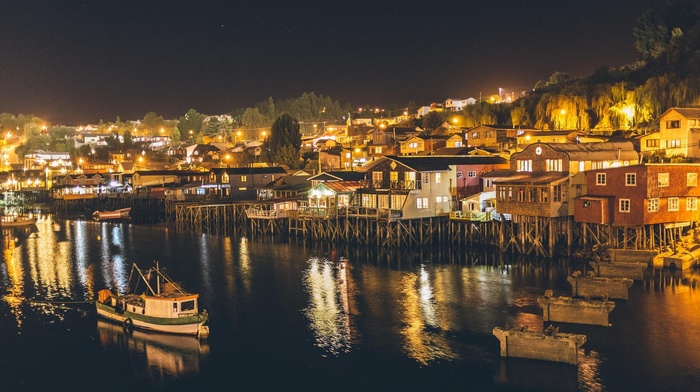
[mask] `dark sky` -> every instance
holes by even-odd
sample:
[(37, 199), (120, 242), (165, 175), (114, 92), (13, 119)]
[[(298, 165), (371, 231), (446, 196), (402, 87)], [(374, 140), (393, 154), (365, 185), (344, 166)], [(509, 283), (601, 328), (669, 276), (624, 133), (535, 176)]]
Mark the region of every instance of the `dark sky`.
[(168, 118), (180, 117), (191, 107), (207, 114), (220, 114), (238, 107), (249, 107), (270, 97), (280, 101), (312, 91), (352, 105), (421, 104), (493, 94), (501, 87), (505, 92), (530, 90), (536, 82), (559, 70), (579, 77), (603, 65), (616, 67), (636, 61), (632, 29), (640, 15), (654, 4), (654, 0), (578, 0), (556, 1), (533, 0), (382, 1), (226, 1), (170, 1), (128, 0), (42, 1), (27, 0), (6, 2), (0, 9), (0, 112), (34, 114), (56, 124), (76, 125), (91, 122), (142, 118), (149, 110)]

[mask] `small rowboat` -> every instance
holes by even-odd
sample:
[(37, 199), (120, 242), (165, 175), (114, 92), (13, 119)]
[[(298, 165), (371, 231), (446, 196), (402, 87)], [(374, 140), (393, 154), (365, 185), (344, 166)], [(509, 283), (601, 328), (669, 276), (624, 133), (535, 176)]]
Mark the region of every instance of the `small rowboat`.
[(98, 221), (100, 220), (113, 219), (117, 219), (130, 218), (130, 213), (131, 207), (126, 208), (108, 211), (93, 211), (93, 219)]

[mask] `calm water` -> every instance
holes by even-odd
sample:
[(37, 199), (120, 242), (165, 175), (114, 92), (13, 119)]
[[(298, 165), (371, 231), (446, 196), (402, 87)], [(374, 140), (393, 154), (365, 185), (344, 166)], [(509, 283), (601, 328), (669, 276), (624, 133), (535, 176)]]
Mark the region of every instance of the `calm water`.
[[(418, 390), (687, 391), (700, 389), (700, 288), (696, 272), (650, 272), (647, 280), (632, 285), (629, 301), (619, 301), (610, 316), (612, 328), (559, 324), (562, 332), (586, 333), (588, 340), (580, 352), (579, 367), (535, 361), (499, 358), (499, 343), (491, 334), (492, 327), (506, 324), (542, 328), (542, 312), (535, 301), (547, 288), (562, 296), (570, 292), (566, 277), (579, 265), (500, 255), (485, 251), (456, 252), (378, 251), (352, 248), (333, 249), (180, 233), (168, 228), (84, 221), (51, 221), (49, 217), (32, 230), (3, 231), (4, 254), (0, 267), (0, 389), (10, 391), (72, 390), (77, 391), (201, 390), (394, 391)], [(154, 259), (189, 290), (201, 293), (201, 304), (211, 315), (209, 340), (135, 332), (130, 337), (117, 325), (99, 321), (90, 303), (100, 288), (124, 289), (131, 262), (147, 268)]]

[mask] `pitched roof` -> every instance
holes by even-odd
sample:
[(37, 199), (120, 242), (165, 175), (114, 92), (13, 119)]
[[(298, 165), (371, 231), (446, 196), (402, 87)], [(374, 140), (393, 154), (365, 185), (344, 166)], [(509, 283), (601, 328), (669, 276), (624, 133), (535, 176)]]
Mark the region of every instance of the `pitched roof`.
[(505, 158), (494, 155), (431, 155), (429, 156), (387, 156), (386, 158), (394, 160), (402, 164), (419, 171), (449, 170), (449, 165), (467, 165), (472, 164), (476, 165), (485, 164), (503, 164), (509, 162)]
[(633, 143), (629, 141), (621, 142), (612, 142), (587, 143), (541, 143), (546, 144), (556, 151), (564, 152), (569, 156), (571, 160), (584, 161), (624, 160), (622, 161), (639, 160), (639, 155), (634, 149)]
[(686, 108), (672, 107), (665, 111), (661, 116), (662, 117), (668, 113), (669, 111), (673, 110), (677, 112), (683, 116), (687, 118), (700, 118), (700, 108)]
[(364, 179), (364, 173), (356, 171), (327, 171), (311, 177), (309, 180), (313, 180), (334, 181), (358, 181)]
[(331, 190), (336, 193), (343, 193), (354, 192), (358, 189), (363, 187), (363, 184), (359, 181), (336, 181), (334, 182), (324, 182), (323, 184)]
[(230, 174), (250, 175), (255, 174), (286, 174), (286, 170), (281, 167), (245, 167), (243, 168), (211, 168), (210, 171), (218, 175), (224, 172)]
[(514, 184), (548, 184), (568, 178), (568, 172), (517, 172), (511, 171), (510, 175), (494, 180), (494, 183), (503, 184), (503, 183)]

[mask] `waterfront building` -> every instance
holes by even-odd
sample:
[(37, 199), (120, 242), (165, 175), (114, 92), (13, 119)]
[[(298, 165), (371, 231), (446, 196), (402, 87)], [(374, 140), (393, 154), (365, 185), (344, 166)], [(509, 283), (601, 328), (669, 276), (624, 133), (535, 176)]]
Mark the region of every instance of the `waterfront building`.
[(586, 195), (586, 181), (582, 172), (603, 168), (633, 165), (639, 163), (639, 157), (631, 142), (606, 142), (602, 143), (565, 144), (561, 143), (537, 143), (529, 145), (521, 152), (512, 154), (510, 161), (510, 172), (501, 174), (501, 178), (494, 181), (496, 188), (498, 212), (520, 216), (559, 217), (574, 216), (573, 197)]
[[(475, 165), (486, 164), (478, 161), (484, 157), (474, 156), (390, 156), (380, 158), (368, 164), (358, 172), (367, 174), (362, 187), (358, 189), (353, 204), (365, 208), (376, 209), (380, 216), (400, 217), (405, 219), (429, 217), (449, 214), (457, 197), (457, 166), (471, 162)], [(498, 164), (495, 160), (490, 164)]]
[(663, 224), (670, 228), (689, 226), (694, 222), (700, 221), (700, 210), (698, 206), (700, 191), (698, 180), (700, 173), (700, 164), (683, 163), (675, 164), (661, 164), (647, 163), (622, 167), (603, 168), (586, 172), (587, 194), (575, 199), (575, 221), (577, 222), (631, 227), (658, 224)]
[(261, 198), (260, 189), (279, 178), (287, 174), (286, 170), (281, 167), (251, 167), (241, 168), (212, 168), (206, 176), (203, 184), (203, 188), (207, 188), (206, 193), (217, 199), (238, 200), (257, 200)]
[(650, 155), (657, 152), (663, 151), (666, 157), (679, 156), (696, 159), (700, 158), (700, 108), (679, 108), (675, 107), (667, 110), (660, 116), (659, 121), (660, 128), (658, 132), (649, 133), (640, 137), (640, 149), (643, 155)]

